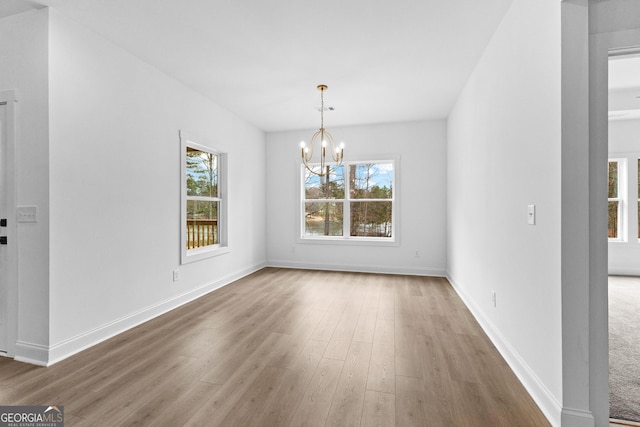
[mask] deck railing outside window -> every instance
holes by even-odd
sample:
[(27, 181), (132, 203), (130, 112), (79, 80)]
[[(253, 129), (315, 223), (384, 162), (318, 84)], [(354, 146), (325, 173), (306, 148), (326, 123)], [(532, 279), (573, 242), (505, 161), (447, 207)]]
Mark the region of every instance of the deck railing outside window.
[(219, 242), (218, 237), (218, 233), (217, 220), (205, 219), (191, 219), (187, 221), (187, 248), (191, 249), (216, 244)]

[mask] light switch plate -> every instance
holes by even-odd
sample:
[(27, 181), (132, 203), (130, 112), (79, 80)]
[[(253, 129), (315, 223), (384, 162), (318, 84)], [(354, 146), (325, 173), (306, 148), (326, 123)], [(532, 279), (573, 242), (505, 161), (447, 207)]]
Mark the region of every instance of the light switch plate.
[(37, 206), (19, 206), (17, 209), (17, 223), (37, 223)]
[(535, 225), (536, 216), (536, 212), (535, 205), (528, 205), (527, 214), (527, 218), (529, 226), (530, 225)]

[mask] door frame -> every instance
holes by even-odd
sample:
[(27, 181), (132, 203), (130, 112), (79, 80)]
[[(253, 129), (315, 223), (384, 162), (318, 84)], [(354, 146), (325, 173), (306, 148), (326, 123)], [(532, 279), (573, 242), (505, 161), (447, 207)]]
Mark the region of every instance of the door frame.
[(14, 357), (18, 333), (18, 295), (17, 228), (16, 208), (17, 204), (16, 197), (16, 162), (17, 156), (16, 152), (17, 146), (17, 103), (18, 99), (16, 90), (0, 91), (0, 103), (6, 103), (7, 120), (6, 127), (6, 147), (4, 166), (6, 171), (4, 200), (7, 213), (7, 223), (6, 232), (8, 244), (6, 245), (7, 255), (7, 265), (5, 277), (6, 294), (7, 298), (6, 303), (7, 310), (4, 312), (6, 316), (6, 334), (7, 344), (6, 353), (0, 353), (2, 356)]
[[(632, 31), (608, 37), (601, 38), (594, 48), (595, 53), (594, 64), (599, 72), (595, 77), (595, 83), (597, 92), (596, 95), (603, 93), (603, 83), (606, 78), (606, 84), (607, 96), (603, 99), (607, 100), (605, 107), (608, 115), (608, 108), (609, 90), (608, 92), (609, 78), (608, 70), (610, 58), (615, 58), (629, 56), (640, 56), (640, 32)], [(601, 118), (602, 118), (602, 112), (596, 119), (595, 128), (598, 132), (599, 137), (604, 143), (604, 147), (609, 157), (609, 143), (608, 132), (609, 122), (607, 114), (606, 128)], [(606, 288), (608, 293), (608, 240), (607, 243), (607, 255), (606, 259), (607, 275)], [(607, 299), (607, 326), (609, 321), (608, 298)], [(603, 58), (606, 52), (606, 68), (605, 70)], [(598, 105), (600, 113), (603, 105)], [(632, 177), (629, 173), (626, 177), (630, 178)], [(607, 396), (609, 396), (609, 391), (607, 388)], [(609, 346), (607, 345), (607, 351), (609, 351)], [(629, 199), (629, 203), (634, 202)], [(607, 343), (609, 343), (607, 334)], [(629, 238), (633, 238), (632, 234)]]
[(590, 45), (589, 49), (590, 63), (589, 71), (590, 77), (589, 105), (590, 185), (591, 198), (589, 203), (590, 223), (590, 285), (589, 320), (594, 326), (590, 328), (590, 386), (592, 406), (600, 413), (609, 414), (608, 370), (609, 366), (608, 353), (608, 242), (606, 230), (608, 213), (607, 204), (607, 187), (608, 133), (608, 63), (610, 57), (640, 52), (640, 29), (630, 29), (594, 33), (590, 35)]

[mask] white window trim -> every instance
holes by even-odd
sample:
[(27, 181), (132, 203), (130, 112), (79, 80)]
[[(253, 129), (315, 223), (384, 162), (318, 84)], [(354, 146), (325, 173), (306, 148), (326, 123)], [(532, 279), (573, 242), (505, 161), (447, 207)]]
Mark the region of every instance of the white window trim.
[[(304, 211), (305, 213), (304, 182), (305, 166), (301, 163), (296, 163), (299, 189), (298, 194), (298, 210), (296, 226), (296, 242), (304, 244), (337, 245), (382, 246), (400, 246), (400, 223), (398, 219), (400, 202), (400, 155), (387, 155), (383, 156), (369, 157), (363, 160), (344, 161), (345, 171), (345, 199), (312, 199), (318, 202), (339, 202), (344, 203), (343, 218), (343, 236), (305, 236)], [(392, 163), (394, 169), (392, 185), (393, 190), (391, 199), (348, 199), (348, 191), (347, 166), (354, 164), (366, 164), (368, 163)], [(392, 201), (392, 238), (384, 238), (357, 236), (350, 236), (348, 232), (350, 228), (350, 201)], [(312, 162), (311, 166), (316, 165)]]
[(628, 181), (634, 183), (633, 185), (629, 184), (629, 193), (630, 197), (629, 200), (634, 200), (635, 202), (632, 209), (630, 201), (628, 210), (629, 214), (629, 224), (634, 224), (633, 228), (629, 228), (629, 235), (633, 231), (634, 239), (629, 238), (639, 244), (640, 242), (640, 222), (637, 215), (639, 214), (640, 202), (640, 181), (638, 178), (638, 173), (640, 158), (640, 153), (635, 153), (632, 158), (632, 162), (630, 162), (628, 175), (631, 179)]
[[(181, 264), (185, 264), (229, 253), (228, 237), (227, 233), (228, 229), (227, 200), (228, 202), (227, 189), (227, 155), (209, 146), (196, 142), (201, 140), (192, 136), (186, 132), (180, 130), (181, 164), (181, 185), (180, 189), (181, 193), (181, 213), (180, 217), (181, 225)], [(214, 245), (192, 249), (187, 249), (187, 194), (186, 187), (187, 183), (186, 162), (186, 152), (188, 146), (199, 150), (213, 153), (218, 156), (218, 235), (219, 243)]]
[(627, 157), (613, 157), (608, 159), (607, 167), (607, 171), (609, 162), (618, 162), (618, 198), (608, 198), (608, 202), (614, 201), (618, 201), (618, 216), (619, 220), (618, 225), (618, 238), (608, 238), (608, 242), (617, 243), (622, 243), (627, 242), (627, 229), (628, 231), (627, 222), (629, 217), (626, 200), (628, 183), (629, 178), (627, 171)]

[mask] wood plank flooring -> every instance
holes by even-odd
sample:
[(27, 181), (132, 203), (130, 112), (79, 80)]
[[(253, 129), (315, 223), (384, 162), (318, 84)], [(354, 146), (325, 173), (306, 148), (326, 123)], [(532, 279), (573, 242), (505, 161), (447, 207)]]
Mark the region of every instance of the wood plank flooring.
[(0, 405), (65, 405), (66, 426), (348, 426), (546, 426), (550, 425), (445, 279), (439, 278), (311, 271), (267, 268), (85, 351), (48, 368), (36, 367), (0, 357)]

